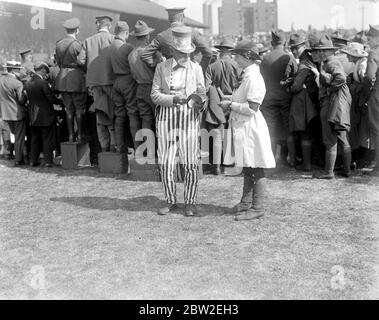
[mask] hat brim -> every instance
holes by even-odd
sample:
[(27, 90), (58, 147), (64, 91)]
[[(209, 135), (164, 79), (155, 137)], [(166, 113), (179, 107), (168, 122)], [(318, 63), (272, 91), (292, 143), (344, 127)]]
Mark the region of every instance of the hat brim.
[(234, 49), (230, 51), (234, 54), (237, 54), (242, 55), (248, 52), (252, 52), (254, 55), (256, 59), (254, 60), (262, 60), (262, 59), (259, 54), (260, 53), (257, 53), (253, 51), (249, 50)]
[(150, 26), (148, 29), (142, 32), (138, 33), (134, 32), (136, 31), (131, 31), (130, 34), (132, 36), (138, 37), (140, 36), (144, 36), (152, 33), (156, 30), (154, 28), (150, 28)]
[(219, 50), (226, 49), (231, 50), (235, 48), (233, 46), (223, 45), (218, 45), (214, 46), (214, 47)]
[(300, 42), (299, 43), (291, 44), (290, 43), (290, 48), (293, 48), (301, 45), (306, 44), (306, 40)]
[(315, 47), (311, 48), (311, 51), (315, 51), (320, 50), (318, 51), (327, 50), (338, 50), (341, 48), (330, 46), (318, 46), (320, 47)]
[(361, 58), (368, 57), (369, 54), (367, 52), (363, 54), (360, 55), (356, 54), (353, 53), (346, 50), (339, 50), (342, 52), (346, 54), (357, 58)]
[(175, 50), (182, 53), (188, 53), (186, 54), (192, 53), (196, 50), (196, 46), (192, 43), (191, 44), (191, 48), (187, 48), (187, 49), (177, 47), (173, 45), (170, 47), (172, 47), (174, 51)]

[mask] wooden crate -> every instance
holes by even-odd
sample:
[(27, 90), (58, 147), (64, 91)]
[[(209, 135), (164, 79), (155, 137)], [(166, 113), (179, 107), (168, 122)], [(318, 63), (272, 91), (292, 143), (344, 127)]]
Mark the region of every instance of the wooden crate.
[(62, 162), (62, 169), (77, 169), (81, 167), (87, 167), (91, 165), (90, 160), (90, 151), (88, 143), (66, 142), (61, 144)]
[(122, 154), (118, 153), (104, 152), (98, 154), (99, 166), (99, 171), (102, 173), (123, 174), (128, 172), (129, 161), (128, 160), (128, 155), (125, 153)]

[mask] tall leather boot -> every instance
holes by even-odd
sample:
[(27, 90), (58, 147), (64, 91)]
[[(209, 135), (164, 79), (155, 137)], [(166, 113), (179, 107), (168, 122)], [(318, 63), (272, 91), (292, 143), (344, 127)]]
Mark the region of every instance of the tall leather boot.
[(297, 166), (296, 169), (297, 170), (305, 172), (309, 172), (312, 170), (311, 159), (312, 149), (312, 145), (311, 141), (302, 141), (302, 147), (303, 163), (301, 166)]
[(351, 171), (352, 155), (351, 150), (344, 150), (343, 154), (342, 155), (343, 164), (344, 168), (343, 176), (349, 178), (351, 175)]
[(265, 185), (265, 178), (260, 177), (256, 177), (254, 180), (253, 194), (252, 207), (248, 210), (234, 219), (237, 221), (246, 221), (255, 220), (260, 218), (264, 216), (264, 207)]
[(294, 168), (296, 163), (296, 150), (295, 137), (291, 135), (287, 138), (287, 144), (289, 159), (289, 166), (292, 168)]
[(337, 156), (337, 153), (334, 151), (326, 151), (325, 158), (325, 173), (324, 173), (320, 175), (316, 176), (316, 178), (321, 179), (327, 180), (331, 180), (335, 178), (334, 172), (334, 168)]
[(70, 111), (66, 110), (66, 118), (68, 131), (69, 137), (69, 142), (74, 142), (74, 117), (72, 113)]
[(233, 208), (233, 213), (235, 214), (239, 214), (248, 210), (252, 207), (253, 194), (253, 190), (254, 184), (253, 175), (251, 172), (251, 168), (244, 168), (244, 177), (243, 192), (242, 197), (240, 202), (237, 206)]

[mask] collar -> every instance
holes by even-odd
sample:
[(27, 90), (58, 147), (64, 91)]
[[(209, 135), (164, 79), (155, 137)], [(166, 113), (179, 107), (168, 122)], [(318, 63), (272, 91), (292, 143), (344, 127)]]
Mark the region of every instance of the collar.
[(111, 33), (110, 32), (107, 28), (102, 28), (101, 29), (100, 28), (98, 32), (100, 33), (101, 32)]
[(172, 69), (185, 68), (187, 68), (189, 64), (189, 59), (187, 63), (183, 65), (184, 64), (179, 64), (175, 59), (174, 57), (173, 60)]
[(178, 22), (172, 22), (170, 26), (172, 28), (180, 26), (184, 26), (184, 23)]
[(72, 34), (67, 34), (67, 37), (70, 37), (76, 39), (76, 35)]
[(115, 36), (115, 40), (119, 40), (123, 42), (127, 42), (125, 40), (117, 36)]

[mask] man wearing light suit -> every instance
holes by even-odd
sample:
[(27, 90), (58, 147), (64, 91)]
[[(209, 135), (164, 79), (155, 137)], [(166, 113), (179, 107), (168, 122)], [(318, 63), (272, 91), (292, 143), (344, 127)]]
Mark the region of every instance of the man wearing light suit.
[(185, 212), (186, 216), (194, 216), (197, 212), (196, 204), (199, 175), (200, 153), (199, 143), (200, 127), (200, 113), (203, 109), (206, 93), (203, 73), (200, 66), (190, 60), (190, 54), (195, 50), (195, 46), (191, 43), (191, 28), (183, 26), (172, 29), (173, 41), (172, 45), (174, 56), (157, 66), (153, 82), (151, 94), (152, 101), (157, 105), (156, 120), (158, 147), (158, 159), (163, 186), (168, 206), (160, 210), (157, 214), (164, 215), (177, 210), (176, 185), (174, 180), (175, 160), (178, 152), (185, 171), (184, 192)]

